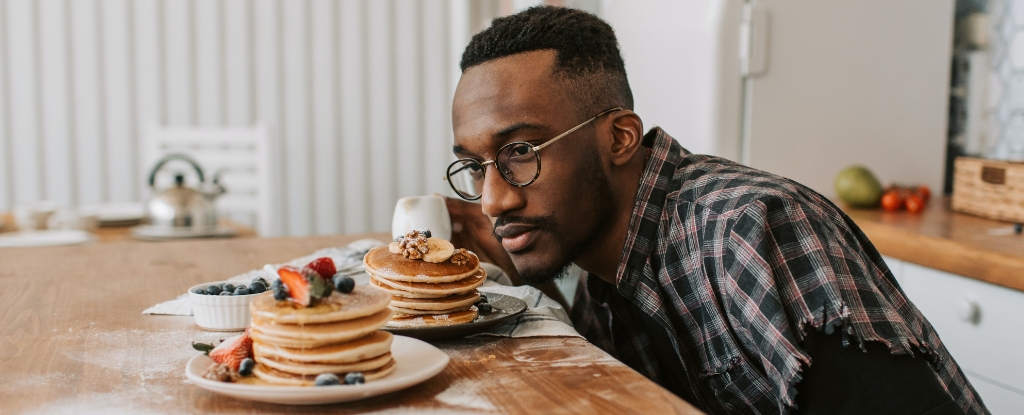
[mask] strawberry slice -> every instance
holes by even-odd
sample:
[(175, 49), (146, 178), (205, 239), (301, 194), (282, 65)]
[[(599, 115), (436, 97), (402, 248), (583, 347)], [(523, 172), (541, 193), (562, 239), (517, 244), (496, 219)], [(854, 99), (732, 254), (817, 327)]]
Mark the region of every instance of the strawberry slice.
[(322, 257), (314, 260), (304, 267), (314, 271), (321, 277), (329, 281), (337, 272), (334, 262), (331, 258), (326, 257)]
[(239, 369), (240, 364), (243, 359), (253, 357), (253, 342), (249, 335), (249, 328), (242, 334), (227, 339), (209, 352), (210, 358), (216, 362), (227, 366), (236, 371)]
[(278, 269), (278, 274), (283, 284), (287, 285), (290, 299), (296, 302), (303, 306), (309, 306), (311, 302), (311, 281), (307, 279), (304, 273), (293, 267), (286, 266)]

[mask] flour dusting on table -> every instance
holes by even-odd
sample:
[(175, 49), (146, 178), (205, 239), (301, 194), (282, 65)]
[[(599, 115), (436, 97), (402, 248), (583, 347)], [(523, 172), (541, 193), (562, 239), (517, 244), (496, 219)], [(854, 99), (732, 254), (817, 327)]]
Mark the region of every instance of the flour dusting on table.
[(495, 406), (486, 398), (477, 393), (480, 386), (478, 382), (466, 379), (461, 379), (455, 381), (444, 391), (435, 396), (435, 399), (448, 405), (487, 411), (496, 411)]

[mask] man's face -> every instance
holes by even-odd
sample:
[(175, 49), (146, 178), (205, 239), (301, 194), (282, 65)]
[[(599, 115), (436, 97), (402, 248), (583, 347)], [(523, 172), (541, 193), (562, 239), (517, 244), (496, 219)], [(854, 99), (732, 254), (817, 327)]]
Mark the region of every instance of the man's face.
[[(583, 251), (610, 212), (610, 191), (608, 179), (602, 169), (595, 135), (600, 131), (600, 119), (539, 151), (542, 169), (535, 182), (525, 187), (515, 187), (504, 180), (492, 165), (486, 168), (481, 201), (483, 213), (492, 220), (495, 235), (509, 254), (526, 283), (539, 283), (556, 277)], [(537, 146), (586, 120), (577, 113), (576, 102), (564, 92), (552, 71), (557, 53), (551, 50), (522, 53), (490, 61), (468, 69), (460, 79), (453, 103), (454, 150), (458, 158), (493, 160), (499, 147), (510, 142), (525, 141)]]

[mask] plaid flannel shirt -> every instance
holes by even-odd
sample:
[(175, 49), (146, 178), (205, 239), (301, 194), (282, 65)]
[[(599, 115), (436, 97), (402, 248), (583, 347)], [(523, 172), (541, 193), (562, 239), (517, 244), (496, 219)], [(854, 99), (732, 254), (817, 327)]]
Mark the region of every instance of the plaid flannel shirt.
[(903, 293), (878, 252), (856, 225), (830, 201), (804, 186), (787, 179), (715, 157), (690, 154), (658, 127), (645, 134), (644, 145), (651, 150), (641, 181), (614, 286), (598, 278), (582, 276), (573, 312), (575, 326), (583, 335), (636, 370), (709, 413), (783, 414), (792, 408), (802, 366), (811, 363), (800, 343), (807, 330), (841, 331), (844, 343), (874, 341), (885, 343), (893, 354), (924, 354), (942, 385), (967, 414), (988, 413), (981, 401), (928, 322)]

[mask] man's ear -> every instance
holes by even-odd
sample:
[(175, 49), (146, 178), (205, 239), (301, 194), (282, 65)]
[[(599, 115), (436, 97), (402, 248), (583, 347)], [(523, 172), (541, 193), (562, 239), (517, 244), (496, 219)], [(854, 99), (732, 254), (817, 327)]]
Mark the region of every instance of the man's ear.
[(609, 115), (612, 121), (611, 126), (612, 137), (609, 157), (613, 166), (622, 166), (629, 162), (642, 145), (643, 137), (643, 128), (642, 121), (638, 115), (630, 110), (621, 110)]

